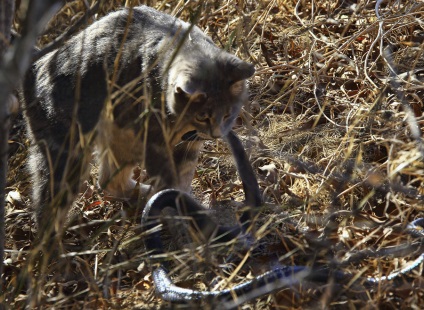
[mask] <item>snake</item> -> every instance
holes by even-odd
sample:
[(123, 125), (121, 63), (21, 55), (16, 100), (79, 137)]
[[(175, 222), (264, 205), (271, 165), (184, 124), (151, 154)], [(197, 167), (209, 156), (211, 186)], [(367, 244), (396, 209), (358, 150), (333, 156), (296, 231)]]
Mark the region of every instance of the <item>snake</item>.
[[(249, 244), (253, 238), (248, 230), (254, 218), (260, 210), (262, 205), (262, 197), (257, 180), (242, 143), (233, 130), (224, 137), (233, 155), (236, 167), (243, 186), (245, 210), (240, 217), (239, 224), (232, 226), (217, 225), (207, 214), (204, 207), (187, 193), (174, 189), (165, 189), (158, 192), (149, 199), (142, 213), (142, 228), (145, 246), (148, 252), (156, 294), (166, 301), (178, 303), (203, 302), (220, 309), (233, 309), (248, 301), (284, 288), (298, 284), (303, 281), (326, 282), (331, 276), (337, 281), (342, 281), (353, 277), (339, 270), (331, 270), (325, 267), (293, 266), (279, 265), (266, 272), (243, 283), (227, 289), (212, 291), (202, 291), (179, 287), (174, 284), (168, 273), (168, 267), (166, 262), (161, 261), (158, 257), (165, 254), (160, 232), (156, 227), (161, 220), (162, 211), (166, 208), (172, 208), (181, 215), (191, 217), (195, 226), (201, 229), (206, 238), (214, 236), (214, 241), (224, 242), (236, 239)], [(419, 266), (424, 260), (424, 252), (408, 266), (400, 270), (381, 277), (369, 277), (362, 280), (364, 284), (371, 287), (385, 280), (390, 280)], [(421, 240), (420, 251), (424, 240), (424, 218), (419, 218), (409, 223), (404, 231)]]

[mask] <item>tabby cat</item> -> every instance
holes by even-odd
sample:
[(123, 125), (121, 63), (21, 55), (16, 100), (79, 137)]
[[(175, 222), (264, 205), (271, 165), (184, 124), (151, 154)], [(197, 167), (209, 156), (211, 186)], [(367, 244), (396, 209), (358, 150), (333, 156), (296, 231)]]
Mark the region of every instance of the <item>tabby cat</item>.
[[(126, 8), (110, 14), (94, 23), (59, 48), (35, 62), (27, 74), (23, 86), (24, 111), (32, 144), (29, 165), (33, 175), (33, 199), (36, 206), (39, 225), (47, 225), (58, 211), (71, 204), (88, 169), (92, 150), (91, 145), (95, 145), (99, 170), (99, 185), (113, 196), (127, 198), (133, 195), (135, 189), (145, 195), (167, 188), (189, 191), (200, 149), (205, 139), (213, 139), (225, 136), (230, 130), (243, 104), (247, 99), (245, 80), (254, 74), (254, 66), (220, 49), (197, 27), (145, 6)], [(146, 170), (151, 185), (137, 183), (133, 178), (134, 168), (138, 163)]]

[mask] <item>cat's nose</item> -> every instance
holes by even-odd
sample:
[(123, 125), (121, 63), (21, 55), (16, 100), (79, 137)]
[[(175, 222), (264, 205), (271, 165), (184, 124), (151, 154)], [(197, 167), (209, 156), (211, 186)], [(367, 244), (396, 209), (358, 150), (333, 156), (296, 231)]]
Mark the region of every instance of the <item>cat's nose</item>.
[(220, 128), (219, 127), (217, 128), (213, 128), (211, 134), (210, 134), (212, 138), (216, 139), (222, 137), (222, 133)]

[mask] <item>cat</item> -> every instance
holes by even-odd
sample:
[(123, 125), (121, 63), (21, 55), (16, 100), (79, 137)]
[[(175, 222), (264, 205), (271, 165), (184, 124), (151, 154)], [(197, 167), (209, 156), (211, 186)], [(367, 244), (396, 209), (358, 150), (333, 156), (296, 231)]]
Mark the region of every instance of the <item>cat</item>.
[[(28, 133), (31, 143), (29, 166), (32, 173), (33, 197), (39, 227), (47, 225), (74, 200), (81, 182), (88, 174), (93, 144), (96, 149), (96, 158), (99, 166), (98, 183), (109, 195), (129, 199), (137, 191), (146, 196), (163, 189), (172, 188), (189, 192), (200, 150), (205, 140), (223, 137), (231, 130), (234, 122), (247, 98), (246, 80), (255, 73), (254, 66), (219, 48), (198, 27), (146, 6), (118, 10), (100, 19), (56, 49), (35, 62), (27, 73), (23, 83), (22, 98)], [(139, 184), (133, 178), (134, 169), (138, 165), (145, 169), (151, 184)]]

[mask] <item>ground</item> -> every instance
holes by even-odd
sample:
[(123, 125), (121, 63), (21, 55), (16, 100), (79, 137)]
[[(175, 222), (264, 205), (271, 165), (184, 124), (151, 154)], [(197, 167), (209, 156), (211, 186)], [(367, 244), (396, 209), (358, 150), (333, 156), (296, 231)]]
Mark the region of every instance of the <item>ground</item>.
[[(330, 266), (359, 278), (346, 284), (331, 281), (323, 284), (307, 283), (276, 292), (244, 305), (242, 309), (295, 308), (336, 308), (424, 309), (423, 264), (406, 274), (367, 290), (362, 286), (360, 278), (382, 276), (401, 269), (422, 254), (422, 239), (410, 235), (404, 230), (409, 222), (424, 216), (424, 149), (421, 134), (424, 122), (423, 87), (420, 71), (424, 68), (424, 31), (422, 25), (424, 4), (417, 1), (383, 1), (376, 6), (375, 1), (299, 1), (283, 0), (261, 1), (141, 1), (142, 2), (186, 20), (199, 16), (196, 22), (219, 46), (254, 64), (257, 72), (249, 81), (250, 99), (235, 127), (246, 148), (263, 193), (265, 203), (256, 225), (256, 237), (260, 246), (244, 261), (245, 250), (237, 252), (239, 258), (223, 271), (221, 267), (223, 255), (212, 255), (202, 247), (181, 247), (178, 242), (170, 243), (169, 250), (174, 268), (172, 275), (178, 285), (202, 289), (231, 287), (267, 270), (274, 264)], [(44, 308), (166, 308), (170, 306), (155, 295), (150, 269), (137, 234), (140, 210), (134, 209), (125, 202), (113, 201), (95, 186), (96, 166), (86, 183), (78, 201), (81, 222), (68, 228), (62, 242), (76, 251), (69, 254), (64, 265), (73, 276), (64, 276), (53, 267), (45, 287), (37, 287)], [(11, 308), (25, 308), (29, 289), (22, 279), (34, 241), (34, 224), (30, 207), (31, 184), (25, 166), (29, 146), (22, 117), (17, 114), (11, 131), (6, 214), (5, 303)], [(230, 198), (241, 201), (243, 192), (228, 150), (222, 141), (205, 144), (193, 184), (193, 194), (205, 204)], [(42, 47), (62, 33), (82, 15), (93, 1), (69, 0), (48, 26), (39, 43)], [(89, 24), (106, 13), (124, 5), (124, 0), (103, 2), (97, 15), (87, 20)], [(409, 250), (397, 255), (382, 256), (375, 254), (401, 245), (411, 245)], [(21, 10), (14, 24), (19, 31)], [(215, 211), (216, 218), (222, 218), (225, 211)]]

